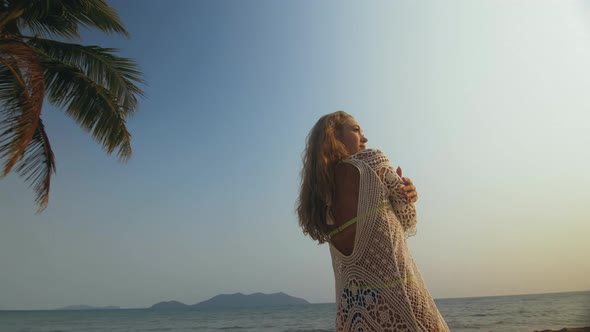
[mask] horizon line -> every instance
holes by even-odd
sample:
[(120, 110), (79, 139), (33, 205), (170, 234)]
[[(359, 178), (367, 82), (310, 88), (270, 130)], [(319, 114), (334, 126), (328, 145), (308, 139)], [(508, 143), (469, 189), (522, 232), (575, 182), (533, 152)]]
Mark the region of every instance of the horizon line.
[[(0, 312), (7, 311), (94, 311), (123, 310), (166, 310), (164, 309), (152, 309), (149, 307), (122, 308), (117, 305), (106, 305), (102, 306), (96, 306), (97, 308), (106, 307), (119, 307), (118, 309), (58, 309), (60, 308), (52, 309), (0, 309)], [(533, 293), (511, 294), (496, 295), (476, 296), (455, 297), (437, 298), (433, 300), (467, 299), (485, 298), (496, 297), (508, 297), (513, 296), (536, 295), (541, 295), (556, 294), (569, 293), (590, 292), (590, 288), (585, 290), (563, 291), (557, 291), (542, 293)], [(335, 304), (335, 302), (311, 302), (303, 298), (300, 298), (309, 302), (309, 304)], [(174, 301), (184, 303), (176, 300), (171, 300), (167, 301), (160, 301), (156, 303)], [(267, 294), (283, 293), (292, 296), (283, 292), (276, 292)], [(212, 296), (214, 297), (220, 295), (229, 295), (225, 293)], [(79, 304), (80, 306), (85, 305), (93, 307), (92, 305), (83, 304)], [(230, 295), (241, 293), (240, 292), (229, 294)], [(250, 294), (262, 293), (260, 292), (255, 292)], [(186, 306), (192, 306), (191, 304)], [(199, 310), (198, 308), (193, 310)]]

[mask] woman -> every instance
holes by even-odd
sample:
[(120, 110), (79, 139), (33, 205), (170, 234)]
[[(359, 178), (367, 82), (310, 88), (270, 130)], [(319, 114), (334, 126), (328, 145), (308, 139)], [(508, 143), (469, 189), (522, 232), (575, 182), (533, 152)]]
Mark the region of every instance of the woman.
[(411, 180), (401, 177), (401, 168), (395, 171), (384, 154), (380, 150), (366, 149), (367, 140), (357, 122), (347, 113), (340, 111), (322, 116), (309, 133), (303, 162), (302, 181), (297, 210), (300, 224), (304, 233), (320, 243), (329, 242), (336, 285), (336, 331), (406, 331), (417, 332), (450, 331), (430, 295), (406, 245), (406, 238), (415, 234), (416, 214), (414, 203), (418, 197)]

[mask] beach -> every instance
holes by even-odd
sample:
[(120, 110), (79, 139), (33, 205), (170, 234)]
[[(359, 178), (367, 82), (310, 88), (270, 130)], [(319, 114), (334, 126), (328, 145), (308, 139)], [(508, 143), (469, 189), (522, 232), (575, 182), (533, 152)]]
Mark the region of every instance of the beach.
[(558, 330), (547, 330), (533, 331), (536, 332), (590, 332), (590, 325), (589, 327), (575, 328), (565, 328)]

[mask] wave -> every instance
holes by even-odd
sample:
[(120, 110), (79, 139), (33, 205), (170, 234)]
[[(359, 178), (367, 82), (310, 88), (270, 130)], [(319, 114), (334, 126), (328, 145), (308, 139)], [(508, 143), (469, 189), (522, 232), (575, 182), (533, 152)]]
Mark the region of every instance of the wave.
[(221, 330), (228, 330), (241, 329), (248, 328), (244, 326), (230, 326), (228, 327), (221, 327), (216, 329)]
[(463, 329), (478, 329), (484, 327), (485, 325), (474, 323), (460, 321), (454, 320), (446, 320), (447, 324), (451, 330), (456, 329), (462, 328)]

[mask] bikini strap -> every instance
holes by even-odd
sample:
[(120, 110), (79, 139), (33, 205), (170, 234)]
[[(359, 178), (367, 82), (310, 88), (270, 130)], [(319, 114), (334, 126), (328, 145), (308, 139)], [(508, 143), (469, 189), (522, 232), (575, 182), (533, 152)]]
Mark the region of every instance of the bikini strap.
[(339, 233), (348, 227), (352, 225), (357, 222), (358, 217), (355, 217), (353, 218), (347, 222), (328, 233), (328, 237), (330, 238), (335, 235)]
[[(328, 237), (330, 238), (339, 233), (350, 226), (356, 223), (358, 219), (358, 215), (340, 226), (328, 233)], [(370, 210), (365, 214), (363, 216), (369, 215), (378, 211), (381, 207), (390, 208), (391, 208), (391, 206), (388, 200), (384, 200), (383, 202), (373, 209)]]

